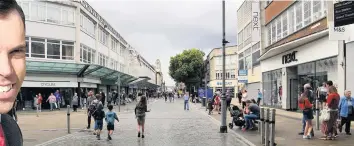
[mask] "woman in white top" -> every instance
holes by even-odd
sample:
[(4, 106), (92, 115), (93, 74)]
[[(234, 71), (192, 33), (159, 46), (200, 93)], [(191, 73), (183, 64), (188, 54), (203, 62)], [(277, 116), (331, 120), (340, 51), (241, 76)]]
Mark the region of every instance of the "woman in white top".
[(242, 93), (242, 100), (241, 98), (242, 102), (242, 108), (243, 110), (246, 105), (246, 101), (248, 100), (248, 97), (247, 90), (244, 89)]

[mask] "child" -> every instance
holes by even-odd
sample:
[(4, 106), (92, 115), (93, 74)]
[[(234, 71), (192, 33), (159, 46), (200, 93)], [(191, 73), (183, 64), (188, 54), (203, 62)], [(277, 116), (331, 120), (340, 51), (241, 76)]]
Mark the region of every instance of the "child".
[(212, 113), (213, 107), (213, 100), (212, 99), (208, 99), (208, 105), (209, 115), (213, 114)]
[(103, 110), (101, 109), (103, 109), (103, 105), (101, 104), (97, 105), (99, 106), (93, 114), (93, 115), (95, 122), (95, 131), (97, 139), (100, 140), (100, 134), (103, 127), (103, 118), (105, 118), (105, 114)]
[(119, 120), (115, 112), (112, 111), (113, 107), (113, 105), (108, 105), (108, 108), (109, 110), (106, 114), (105, 120), (107, 123), (108, 136), (108, 140), (111, 140), (112, 139), (111, 136), (113, 134), (114, 128), (114, 120), (117, 120), (119, 123)]

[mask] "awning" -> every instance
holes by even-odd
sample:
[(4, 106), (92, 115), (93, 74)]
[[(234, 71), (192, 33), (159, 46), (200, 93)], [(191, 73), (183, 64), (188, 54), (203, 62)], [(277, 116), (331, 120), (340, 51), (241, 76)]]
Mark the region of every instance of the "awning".
[(287, 51), (295, 48), (296, 47), (300, 46), (304, 44), (306, 44), (315, 40), (323, 37), (327, 35), (328, 35), (329, 32), (328, 29), (317, 33), (304, 37), (301, 38), (290, 42), (276, 47), (270, 49), (261, 55), (259, 59), (256, 61), (261, 61), (266, 59), (277, 55)]
[(140, 82), (148, 80), (147, 78), (138, 78), (138, 79), (128, 84), (131, 85), (132, 85), (140, 83)]
[(63, 62), (58, 62), (40, 61), (35, 61), (27, 60), (26, 63), (26, 69), (27, 73), (52, 73), (57, 74), (76, 75), (83, 67), (84, 69), (85, 64), (80, 64), (68, 62), (69, 63)]
[(26, 69), (27, 73), (35, 73), (42, 74), (40, 73), (55, 74), (72, 75), (76, 75), (79, 77), (91, 76), (96, 78), (100, 78), (102, 80), (110, 82), (117, 82), (119, 78), (119, 76), (122, 83), (127, 83), (132, 82), (132, 81), (137, 79), (137, 78), (131, 75), (126, 74), (100, 65), (91, 64), (77, 63), (69, 61), (67, 62), (61, 60), (61, 62), (50, 61), (46, 60), (40, 61), (42, 60), (35, 60), (27, 59), (26, 62)]

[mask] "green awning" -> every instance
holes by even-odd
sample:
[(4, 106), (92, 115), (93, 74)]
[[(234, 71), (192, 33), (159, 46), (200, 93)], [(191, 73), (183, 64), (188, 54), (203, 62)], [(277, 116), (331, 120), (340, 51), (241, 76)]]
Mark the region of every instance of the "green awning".
[(120, 79), (122, 83), (136, 79), (136, 77), (105, 67), (101, 66), (102, 65), (87, 64), (83, 64), (71, 62), (61, 62), (39, 61), (35, 61), (27, 60), (26, 63), (26, 69), (27, 73), (40, 73), (57, 74), (74, 75), (78, 75), (82, 73), (83, 76), (80, 75), (80, 77), (90, 76), (94, 77), (99, 78), (106, 81), (108, 80), (116, 82), (118, 80), (118, 76), (122, 77)]
[(26, 63), (26, 69), (27, 73), (48, 73), (63, 74), (67, 74), (74, 75), (78, 73), (85, 65), (85, 64), (70, 63), (60, 62), (39, 61), (31, 61), (27, 60)]

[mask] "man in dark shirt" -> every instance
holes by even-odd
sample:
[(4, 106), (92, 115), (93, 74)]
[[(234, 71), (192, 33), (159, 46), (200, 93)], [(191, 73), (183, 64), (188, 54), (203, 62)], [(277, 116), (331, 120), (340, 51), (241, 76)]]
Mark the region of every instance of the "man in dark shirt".
[(246, 101), (246, 106), (248, 110), (247, 112), (246, 110), (246, 113), (244, 117), (246, 122), (246, 128), (245, 126), (244, 130), (249, 129), (253, 129), (254, 127), (252, 120), (258, 119), (259, 117), (260, 109), (258, 105), (254, 103), (253, 103), (249, 100)]
[(23, 12), (21, 8), (15, 0), (1, 0), (0, 3), (0, 69), (0, 112), (1, 116), (0, 133), (4, 135), (0, 139), (0, 145), (15, 146), (23, 146), (23, 141), (21, 132), (15, 120), (11, 116), (7, 114), (14, 106), (14, 104), (17, 95), (22, 85), (24, 78), (26, 74), (26, 55), (25, 26), (25, 17)]

